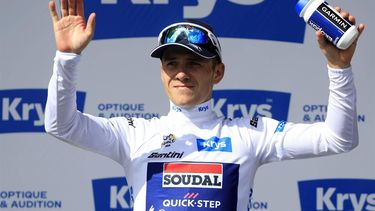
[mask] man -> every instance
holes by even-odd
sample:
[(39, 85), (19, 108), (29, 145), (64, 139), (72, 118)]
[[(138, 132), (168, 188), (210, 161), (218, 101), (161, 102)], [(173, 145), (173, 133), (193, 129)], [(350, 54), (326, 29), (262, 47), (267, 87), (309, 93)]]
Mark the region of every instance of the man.
[[(355, 91), (350, 63), (356, 47), (356, 42), (347, 51), (339, 50), (325, 40), (322, 34), (318, 32), (317, 37), (319, 45), (327, 59), (330, 82), (330, 93), (327, 118), (325, 122), (312, 124), (293, 124), (262, 117), (250, 119), (248, 118), (228, 119), (217, 117), (211, 107), (212, 88), (223, 79), (225, 66), (222, 62), (220, 45), (211, 28), (205, 24), (194, 22), (184, 22), (171, 25), (162, 30), (159, 36), (159, 46), (151, 52), (151, 56), (161, 59), (161, 77), (164, 88), (170, 100), (170, 110), (167, 116), (152, 120), (137, 119), (128, 119), (121, 117), (106, 119), (83, 114), (76, 110), (75, 94), (76, 68), (81, 53), (90, 41), (93, 35), (95, 23), (95, 14), (90, 15), (86, 24), (84, 18), (82, 0), (61, 0), (61, 19), (57, 14), (54, 2), (49, 4), (54, 27), (57, 49), (52, 77), (49, 86), (45, 123), (46, 131), (62, 140), (109, 157), (124, 167), (126, 177), (133, 190), (134, 210), (212, 210), (247, 210), (252, 193), (253, 181), (257, 168), (265, 163), (282, 160), (326, 155), (349, 151), (358, 145), (358, 132), (356, 118)], [(341, 14), (355, 24), (355, 19), (347, 13)], [(361, 33), (364, 29), (364, 25), (360, 24), (358, 29)]]

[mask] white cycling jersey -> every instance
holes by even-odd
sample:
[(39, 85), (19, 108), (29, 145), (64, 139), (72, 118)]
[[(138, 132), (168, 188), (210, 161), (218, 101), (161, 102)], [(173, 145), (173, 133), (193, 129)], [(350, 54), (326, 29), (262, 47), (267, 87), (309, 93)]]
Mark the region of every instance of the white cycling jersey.
[(198, 105), (192, 109), (186, 110), (172, 104), (167, 116), (148, 120), (137, 118), (128, 119), (123, 117), (107, 119), (80, 113), (76, 108), (76, 68), (80, 55), (57, 52), (55, 59), (53, 74), (49, 84), (45, 118), (46, 131), (60, 139), (83, 148), (102, 154), (116, 161), (124, 167), (128, 183), (133, 189), (134, 211), (165, 210), (218, 210), (222, 211), (235, 210), (241, 211), (248, 210), (249, 200), (252, 193), (253, 181), (257, 168), (264, 163), (295, 158), (302, 158), (325, 155), (349, 151), (358, 144), (358, 136), (356, 116), (355, 91), (351, 69), (339, 70), (329, 68), (330, 91), (327, 118), (325, 122), (310, 124), (297, 124), (281, 122), (266, 117), (228, 119), (217, 117), (211, 106), (211, 101)]

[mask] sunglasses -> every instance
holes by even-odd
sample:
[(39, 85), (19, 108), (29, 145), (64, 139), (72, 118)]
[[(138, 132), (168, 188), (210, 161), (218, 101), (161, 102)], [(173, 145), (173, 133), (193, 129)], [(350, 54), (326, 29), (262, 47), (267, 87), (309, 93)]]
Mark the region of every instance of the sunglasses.
[(177, 43), (181, 41), (186, 41), (192, 44), (201, 46), (211, 52), (218, 55), (221, 60), (221, 47), (216, 36), (209, 30), (199, 25), (191, 23), (177, 23), (172, 25), (171, 25), (162, 30), (159, 36), (158, 40), (160, 45), (170, 43)]

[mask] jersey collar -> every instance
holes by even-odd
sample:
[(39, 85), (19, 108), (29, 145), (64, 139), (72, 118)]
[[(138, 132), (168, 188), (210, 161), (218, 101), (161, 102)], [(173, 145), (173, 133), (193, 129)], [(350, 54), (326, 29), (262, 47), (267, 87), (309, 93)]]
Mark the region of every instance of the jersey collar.
[(216, 114), (212, 108), (212, 99), (208, 101), (188, 109), (183, 108), (176, 105), (172, 102), (170, 100), (170, 110), (167, 116), (183, 122), (188, 121), (198, 123), (198, 122), (202, 122), (209, 121), (213, 119), (217, 119), (217, 115)]

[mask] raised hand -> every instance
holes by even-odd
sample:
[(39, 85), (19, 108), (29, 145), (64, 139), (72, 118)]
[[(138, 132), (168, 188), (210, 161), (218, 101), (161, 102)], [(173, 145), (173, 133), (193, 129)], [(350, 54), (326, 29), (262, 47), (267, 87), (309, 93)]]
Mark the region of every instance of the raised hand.
[(49, 7), (54, 29), (57, 50), (64, 52), (69, 52), (73, 53), (80, 54), (83, 50), (89, 43), (94, 35), (95, 25), (95, 13), (90, 14), (87, 23), (85, 22), (84, 13), (83, 0), (60, 0), (61, 16), (60, 18), (57, 13), (55, 2), (52, 0), (49, 3)]
[[(358, 37), (354, 42), (349, 48), (345, 50), (341, 50), (336, 47), (327, 41), (324, 36), (319, 30), (317, 33), (316, 31), (317, 38), (320, 48), (327, 59), (328, 65), (333, 68), (339, 68), (341, 69), (349, 67), (357, 45)], [(351, 16), (348, 12), (342, 12), (340, 7), (336, 7), (336, 10), (341, 13), (342, 16), (346, 19), (350, 21), (351, 23), (356, 24), (356, 22), (355, 17)], [(358, 30), (360, 34), (361, 35), (365, 28), (365, 24), (359, 24), (358, 29)]]

